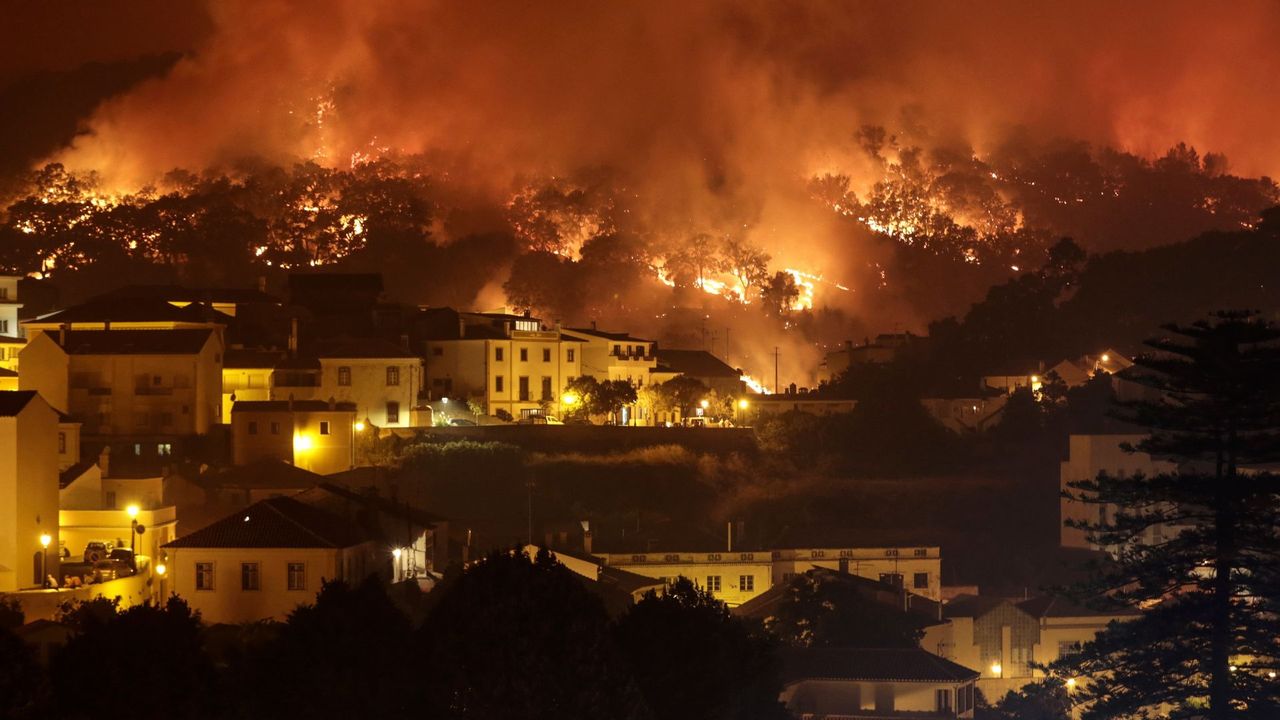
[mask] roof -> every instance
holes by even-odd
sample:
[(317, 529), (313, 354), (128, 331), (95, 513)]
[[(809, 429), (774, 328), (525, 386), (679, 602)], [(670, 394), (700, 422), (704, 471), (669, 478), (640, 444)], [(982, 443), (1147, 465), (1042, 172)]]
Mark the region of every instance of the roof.
[(231, 304), (241, 304), (258, 303), (275, 304), (280, 303), (278, 299), (255, 288), (192, 288), (179, 285), (152, 284), (126, 286), (106, 293), (100, 297), (111, 298), (145, 299), (180, 302), (193, 302)]
[(72, 465), (59, 473), (59, 488), (64, 489), (80, 478), (91, 468), (95, 466), (95, 462), (81, 461)]
[(5, 334), (0, 334), (0, 344), (7, 345), (22, 344), (26, 344), (27, 342), (26, 338), (13, 336)]
[(846, 680), (947, 683), (967, 681), (978, 678), (981, 673), (918, 648), (782, 648), (779, 652), (783, 667), (783, 680), (787, 684), (807, 679), (837, 679)]
[(660, 348), (656, 350), (659, 370), (678, 373), (693, 377), (725, 377), (740, 378), (740, 372), (709, 352), (700, 350), (664, 349)]
[(320, 358), (352, 359), (375, 358), (417, 358), (415, 354), (410, 352), (397, 343), (378, 338), (345, 338), (328, 342), (318, 346), (315, 355)]
[(602, 331), (592, 328), (565, 328), (567, 331), (615, 341), (640, 342), (652, 342), (654, 341), (635, 337), (625, 332), (618, 333)]
[(210, 329), (173, 329), (169, 330), (75, 330), (62, 333), (46, 333), (49, 338), (59, 345), (70, 355), (194, 355), (202, 350), (214, 331)]
[(368, 511), (409, 521), (425, 527), (431, 527), (445, 519), (403, 502), (371, 494), (355, 491), (342, 486), (327, 482), (323, 482), (299, 495), (297, 499), (310, 505), (330, 510), (354, 504)]
[(908, 607), (901, 612), (909, 615), (922, 627), (940, 623), (938, 603), (928, 598), (889, 584), (850, 573), (843, 573), (826, 568), (814, 567), (790, 582), (777, 584), (730, 610), (735, 616), (766, 619), (791, 595), (792, 587), (805, 577), (823, 582), (844, 583), (855, 587), (867, 599), (901, 610), (903, 605)]
[(352, 412), (356, 412), (356, 404), (351, 402), (336, 402), (331, 406), (329, 402), (324, 400), (295, 400), (245, 401), (237, 400), (232, 407), (232, 413), (241, 412)]
[(100, 296), (81, 304), (40, 316), (29, 322), (43, 324), (118, 322), (176, 322), (228, 324), (230, 317), (200, 303), (194, 303), (180, 308), (160, 299)]
[(228, 468), (206, 477), (207, 484), (223, 487), (250, 489), (303, 489), (312, 487), (324, 481), (323, 476), (275, 459), (264, 459), (247, 464)]
[(11, 377), (19, 377), (18, 373), (12, 370), (5, 368), (0, 368), (0, 378)]
[(282, 351), (234, 348), (225, 350), (223, 367), (229, 369), (275, 368), (280, 361), (285, 358), (285, 353)]
[(1091, 608), (1074, 602), (1067, 598), (1046, 595), (1036, 597), (1017, 603), (1017, 607), (1037, 618), (1068, 617), (1102, 617), (1135, 615), (1139, 612), (1131, 608), (1118, 608), (1102, 610)]
[(286, 497), (275, 497), (255, 503), (244, 510), (236, 512), (202, 529), (165, 544), (165, 548), (345, 548), (360, 544), (371, 539), (352, 524), (333, 514)]
[(1011, 601), (1003, 597), (963, 594), (957, 596), (943, 606), (944, 617), (964, 617), (979, 618), (997, 607)]
[(17, 415), (23, 411), (31, 400), (38, 395), (36, 391), (29, 390), (23, 391), (0, 391), (0, 417), (12, 417)]

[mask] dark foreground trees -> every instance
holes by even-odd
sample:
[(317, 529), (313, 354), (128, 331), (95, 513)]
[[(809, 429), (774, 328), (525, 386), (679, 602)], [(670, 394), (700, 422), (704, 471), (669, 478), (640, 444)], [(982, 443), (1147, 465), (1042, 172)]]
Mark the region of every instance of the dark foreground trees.
[(1145, 611), (1138, 619), (1109, 628), (1079, 655), (1061, 663), (1057, 671), (1090, 678), (1079, 691), (1087, 719), (1145, 717), (1144, 712), (1201, 714), (1215, 720), (1239, 717), (1278, 717), (1276, 672), (1280, 670), (1280, 625), (1276, 617), (1276, 566), (1280, 564), (1280, 480), (1251, 466), (1280, 459), (1280, 329), (1251, 313), (1222, 313), (1189, 326), (1167, 326), (1168, 336), (1147, 343), (1157, 352), (1140, 359), (1132, 378), (1146, 389), (1143, 400), (1122, 405), (1120, 415), (1152, 431), (1135, 449), (1178, 464), (1178, 471), (1151, 477), (1101, 477), (1073, 485), (1070, 498), (1099, 506), (1099, 521), (1076, 524), (1115, 556), (1084, 590), (1088, 594)]

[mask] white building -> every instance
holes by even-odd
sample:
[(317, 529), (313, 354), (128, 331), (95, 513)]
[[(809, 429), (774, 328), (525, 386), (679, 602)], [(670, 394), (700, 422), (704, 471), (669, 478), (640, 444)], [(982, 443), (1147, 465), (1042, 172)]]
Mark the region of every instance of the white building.
[(965, 719), (974, 717), (977, 671), (917, 648), (786, 648), (780, 651), (784, 686), (780, 699), (795, 718), (870, 718), (889, 720), (893, 718), (918, 718), (924, 720)]
[(354, 405), (357, 420), (379, 427), (413, 427), (413, 415), (423, 383), (421, 359), (396, 344), (376, 339), (365, 339), (331, 343), (304, 357), (280, 361), (271, 375), (271, 400), (303, 400), (334, 401)]
[(477, 402), (488, 416), (504, 411), (516, 419), (541, 414), (563, 415), (561, 402), (568, 382), (582, 374), (582, 340), (555, 329), (547, 329), (537, 318), (499, 313), (461, 313), (445, 307), (423, 310), (419, 332), (425, 355), (426, 389), (432, 399), (451, 398)]
[[(1060, 490), (1078, 494), (1069, 484), (1076, 482), (1096, 479), (1101, 472), (1117, 477), (1140, 473), (1147, 476), (1176, 471), (1176, 463), (1155, 459), (1146, 453), (1125, 451), (1121, 446), (1126, 444), (1135, 445), (1145, 439), (1145, 434), (1123, 434), (1077, 435), (1069, 435), (1069, 454), (1067, 460), (1060, 462)], [(1096, 523), (1114, 518), (1115, 506), (1079, 502), (1065, 498), (1060, 498), (1060, 515), (1063, 522), (1060, 532), (1060, 544), (1064, 547), (1086, 548), (1096, 550), (1103, 549), (1089, 542), (1084, 531), (1066, 526), (1065, 522), (1070, 520)], [(1152, 543), (1158, 543), (1175, 532), (1173, 528), (1158, 525), (1150, 528), (1145, 539)]]
[(347, 402), (328, 402), (319, 400), (236, 401), (231, 411), (231, 432), (234, 465), (244, 465), (265, 459), (279, 460), (318, 474), (330, 474), (351, 469), (354, 465), (354, 441), (357, 419), (356, 404)]
[(18, 297), (18, 282), (20, 278), (16, 276), (0, 276), (0, 370), (17, 371), (20, 352), (25, 342), (19, 323), (18, 312), (23, 306)]
[(0, 391), (0, 592), (42, 587), (47, 576), (57, 576), (59, 527), (59, 484), (57, 439), (59, 414), (34, 391)]

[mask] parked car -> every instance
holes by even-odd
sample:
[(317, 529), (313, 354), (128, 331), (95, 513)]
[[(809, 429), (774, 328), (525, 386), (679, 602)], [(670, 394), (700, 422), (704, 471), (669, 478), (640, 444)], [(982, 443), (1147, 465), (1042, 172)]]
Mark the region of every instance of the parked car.
[(544, 415), (532, 415), (521, 418), (517, 424), (538, 425), (564, 425), (563, 421), (554, 416)]
[(115, 548), (110, 551), (107, 559), (124, 563), (129, 567), (133, 574), (137, 574), (137, 563), (134, 551), (128, 548)]
[(83, 555), (84, 562), (92, 564), (108, 558), (110, 550), (104, 542), (96, 541), (87, 543)]
[(463, 418), (451, 418), (448, 423), (450, 426), (461, 427), (471, 427), (478, 426), (476, 422), (472, 420)]
[(136, 573), (131, 569), (127, 563), (117, 560), (101, 560), (93, 563), (93, 580), (98, 583), (105, 582), (119, 578), (130, 577)]

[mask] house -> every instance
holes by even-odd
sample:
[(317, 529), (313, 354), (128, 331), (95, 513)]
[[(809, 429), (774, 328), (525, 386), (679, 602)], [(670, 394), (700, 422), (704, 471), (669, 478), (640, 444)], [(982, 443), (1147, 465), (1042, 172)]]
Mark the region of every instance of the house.
[(657, 366), (652, 374), (654, 383), (664, 382), (677, 376), (682, 375), (698, 380), (722, 397), (736, 397), (745, 393), (745, 385), (742, 379), (742, 373), (711, 353), (703, 350), (690, 350), (657, 348)]
[(221, 383), (223, 346), (219, 332), (208, 327), (160, 330), (112, 329), (41, 332), (32, 337), (23, 351), (24, 371), (19, 375), (22, 389), (39, 391), (52, 405), (83, 420), (85, 434), (161, 443), (182, 437), (207, 434), (221, 419)]
[(654, 341), (638, 338), (624, 332), (608, 332), (597, 330), (594, 326), (590, 328), (566, 328), (561, 331), (564, 335), (582, 341), (581, 374), (595, 377), (598, 381), (615, 380), (624, 380), (638, 387), (651, 383), (651, 376), (657, 365)]
[(1005, 394), (1011, 394), (1022, 388), (1028, 388), (1034, 393), (1038, 393), (1043, 384), (1045, 373), (1041, 362), (1039, 369), (1028, 371), (1008, 369), (998, 371), (982, 376), (979, 389), (983, 391), (988, 390), (995, 390)]
[(83, 303), (21, 322), (28, 341), (34, 339), (37, 335), (68, 331), (114, 330), (213, 330), (218, 336), (220, 343), (225, 346), (225, 331), (232, 318), (203, 304), (195, 303), (180, 308), (161, 299), (127, 298), (100, 296)]
[[(0, 391), (10, 390), (11, 391), (20, 389), (19, 384), (19, 373), (8, 368), (0, 367)], [(7, 352), (0, 348), (0, 356)], [(17, 355), (15, 353), (15, 365)], [(18, 352), (21, 351), (19, 346)]]
[(203, 305), (231, 318), (250, 313), (260, 306), (280, 306), (280, 299), (265, 293), (265, 278), (261, 278), (256, 288), (217, 287), (195, 288), (172, 284), (128, 285), (106, 293), (99, 297), (130, 301), (163, 301), (179, 309), (195, 304)]
[(748, 399), (746, 409), (738, 415), (747, 417), (757, 422), (764, 418), (771, 417), (791, 412), (802, 412), (808, 414), (822, 416), (850, 412), (858, 405), (856, 400), (825, 397), (810, 392), (786, 392), (781, 394), (753, 395)]
[(429, 308), (421, 311), (415, 321), (414, 337), (423, 349), (425, 365), (425, 389), (431, 399), (456, 398), (477, 403), (488, 416), (502, 411), (517, 419), (546, 413), (563, 415), (562, 399), (568, 382), (582, 374), (582, 349), (584, 341), (555, 329), (547, 329), (538, 318), (502, 313), (466, 313), (447, 308)]
[(355, 403), (314, 400), (260, 400), (256, 401), (238, 401), (232, 406), (231, 421), (232, 460), (235, 465), (245, 465), (266, 459), (284, 462), (312, 472), (325, 475), (351, 469), (354, 464), (354, 441), (358, 419)]
[[(18, 297), (19, 276), (0, 275), (0, 370), (17, 373), (20, 351), (25, 343), (19, 323), (19, 311), (23, 306)], [(0, 383), (4, 382), (5, 375), (0, 374)], [(0, 390), (6, 389), (1, 383)]]
[(890, 581), (876, 580), (851, 573), (819, 567), (814, 567), (798, 575), (790, 575), (786, 581), (775, 583), (771, 588), (730, 611), (738, 617), (751, 618), (766, 622), (776, 614), (785, 601), (792, 596), (796, 583), (811, 583), (815, 586), (822, 586), (829, 583), (852, 590), (861, 597), (879, 604), (899, 611), (913, 620), (920, 629), (942, 623), (941, 603), (908, 590), (902, 585)]
[(398, 344), (379, 339), (345, 340), (333, 340), (320, 346), (315, 352), (320, 364), (320, 382), (315, 394), (308, 398), (305, 393), (298, 393), (298, 399), (334, 400), (354, 405), (357, 418), (381, 428), (413, 426), (411, 413), (423, 388), (422, 360)]
[(239, 348), (228, 348), (224, 354), (222, 377), (222, 418), (226, 421), (230, 421), (233, 404), (238, 401), (263, 401), (273, 399), (273, 375), (278, 365), (287, 359), (285, 352), (272, 350), (258, 350)]
[(269, 619), (283, 620), (298, 604), (311, 602), (325, 580), (359, 583), (372, 574), (386, 581), (412, 580), (429, 584), (442, 571), (448, 556), (447, 522), (399, 503), (323, 483), (291, 497), (268, 497), (166, 545), (169, 585), (210, 623), (235, 623)]
[(274, 497), (291, 496), (312, 488), (324, 481), (324, 476), (275, 459), (261, 459), (247, 464), (235, 466), (201, 476), (201, 481), (215, 501), (223, 506), (240, 507)]
[(883, 720), (891, 718), (974, 718), (976, 671), (918, 648), (785, 648), (780, 651), (784, 688), (780, 698), (794, 718), (840, 718), (844, 720)]
[(34, 391), (0, 391), (0, 592), (43, 587), (47, 576), (57, 576), (59, 525), (59, 483), (57, 443), (59, 416), (56, 410)]
[[(1146, 434), (1132, 432), (1127, 434), (1071, 434), (1068, 443), (1068, 458), (1060, 463), (1060, 490), (1076, 493), (1070, 487), (1071, 483), (1096, 478), (1102, 472), (1115, 476), (1121, 476), (1139, 473), (1149, 476), (1177, 471), (1177, 464), (1155, 458), (1146, 453), (1125, 451), (1122, 446), (1126, 444), (1135, 445), (1146, 438)], [(1065, 526), (1067, 520), (1097, 522), (1113, 517), (1117, 509), (1113, 506), (1084, 503), (1063, 497), (1059, 500), (1062, 525), (1060, 531), (1060, 546), (1100, 550), (1104, 549), (1090, 542), (1084, 530)], [(1144, 539), (1151, 544), (1157, 544), (1176, 535), (1177, 529), (1169, 526), (1153, 525), (1145, 531)]]
[(288, 497), (275, 497), (261, 500), (210, 525), (166, 544), (169, 589), (186, 600), (209, 624), (253, 622), (266, 619), (284, 620), (297, 605), (311, 602), (326, 579), (358, 583), (372, 573), (389, 578), (392, 566), (392, 553), (377, 536), (339, 516)]
[[(639, 601), (649, 592), (662, 592), (668, 582), (607, 565), (599, 558), (589, 554), (559, 549), (549, 549), (556, 561), (587, 581), (587, 587), (602, 598), (611, 616), (623, 615), (630, 606)], [(530, 544), (524, 546), (524, 551), (532, 558), (542, 550), (542, 546)]]
[(905, 333), (882, 333), (876, 336), (874, 341), (867, 337), (862, 344), (856, 345), (850, 340), (846, 340), (843, 346), (836, 350), (826, 353), (817, 373), (819, 383), (830, 382), (844, 373), (852, 366), (863, 364), (877, 365), (890, 363), (896, 358), (903, 347), (921, 338), (911, 333)]
[(960, 434), (984, 431), (999, 423), (1004, 408), (1009, 396), (989, 388), (975, 392), (948, 394), (919, 399), (920, 404), (930, 416), (951, 431)]
[(1063, 656), (1076, 652), (1111, 622), (1128, 620), (1135, 614), (1128, 611), (1097, 611), (1054, 597), (1009, 598), (975, 595), (959, 595), (942, 607), (946, 623), (927, 628), (921, 643), (922, 647), (952, 661), (980, 670), (979, 687), (987, 698), (997, 698), (1045, 676), (1034, 665), (1051, 663)]
[(1096, 354), (1083, 356), (1073, 359), (1064, 359), (1050, 368), (1046, 375), (1054, 374), (1069, 387), (1076, 387), (1086, 383), (1097, 374), (1113, 375), (1133, 366), (1133, 360), (1111, 348)]
[(937, 547), (914, 548), (811, 548), (764, 550), (729, 550), (629, 552), (591, 552), (607, 566), (620, 568), (636, 574), (669, 582), (681, 576), (691, 579), (731, 607), (742, 605), (776, 585), (788, 582), (796, 576), (814, 568), (825, 568), (884, 582), (936, 601), (940, 598), (940, 553)]

